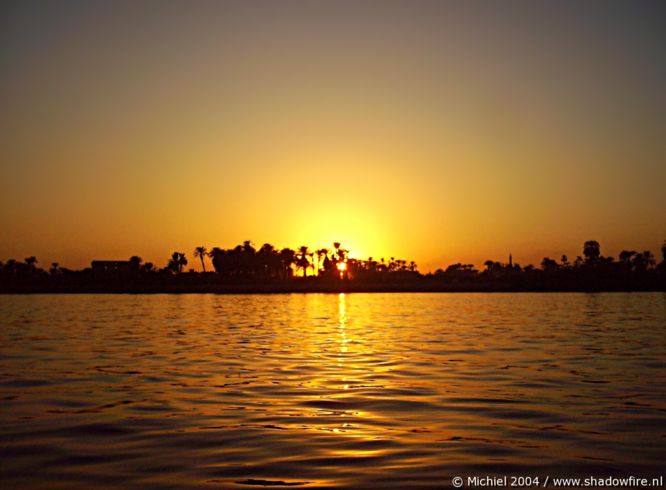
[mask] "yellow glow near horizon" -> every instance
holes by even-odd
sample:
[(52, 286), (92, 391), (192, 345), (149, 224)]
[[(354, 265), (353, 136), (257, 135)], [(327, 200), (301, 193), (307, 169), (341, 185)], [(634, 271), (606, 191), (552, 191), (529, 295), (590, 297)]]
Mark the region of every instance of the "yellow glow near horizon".
[[(611, 9), (543, 3), (537, 5), (454, 2), (375, 2), (196, 2), (140, 2), (88, 2), (70, 9), (58, 3), (12, 2), (2, 13), (0, 112), (0, 221), (6, 231), (0, 234), (0, 260), (37, 255), (41, 267), (56, 261), (65, 267), (82, 268), (95, 259), (125, 259), (136, 254), (162, 268), (173, 251), (185, 252), (193, 269), (202, 269), (191, 253), (196, 245), (229, 248), (249, 239), (257, 246), (329, 248), (338, 240), (353, 258), (415, 260), (424, 272), (456, 262), (481, 264), (488, 259), (538, 264), (543, 256), (576, 258), (585, 240), (599, 240), (604, 255), (617, 255), (622, 248), (657, 251), (666, 236), (665, 143), (663, 128), (666, 47), (661, 11), (628, 2)], [(563, 39), (573, 17), (580, 27)]]

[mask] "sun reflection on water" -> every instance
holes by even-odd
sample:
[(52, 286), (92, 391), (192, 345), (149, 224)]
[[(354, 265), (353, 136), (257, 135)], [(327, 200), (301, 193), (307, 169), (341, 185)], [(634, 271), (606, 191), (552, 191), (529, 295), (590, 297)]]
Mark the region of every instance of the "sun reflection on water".
[[(338, 366), (342, 367), (344, 362), (344, 358), (348, 350), (347, 342), (348, 344), (346, 329), (347, 322), (346, 303), (346, 298), (345, 293), (339, 293), (338, 298), (338, 326), (340, 341), (340, 350), (338, 358)], [(349, 385), (345, 385), (345, 389), (347, 389)]]

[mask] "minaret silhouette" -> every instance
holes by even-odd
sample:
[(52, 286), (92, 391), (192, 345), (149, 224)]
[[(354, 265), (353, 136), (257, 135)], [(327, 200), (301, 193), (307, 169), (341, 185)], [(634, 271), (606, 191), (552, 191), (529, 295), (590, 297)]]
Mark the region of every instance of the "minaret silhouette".
[(512, 255), (510, 252), (509, 259), (509, 267), (513, 267), (512, 259)]

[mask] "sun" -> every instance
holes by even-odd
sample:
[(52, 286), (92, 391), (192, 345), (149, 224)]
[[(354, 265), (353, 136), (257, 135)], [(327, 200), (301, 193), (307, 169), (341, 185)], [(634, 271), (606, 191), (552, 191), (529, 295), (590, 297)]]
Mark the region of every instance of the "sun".
[(347, 266), (346, 262), (339, 262), (337, 265), (337, 267), (340, 272), (344, 272), (347, 268)]

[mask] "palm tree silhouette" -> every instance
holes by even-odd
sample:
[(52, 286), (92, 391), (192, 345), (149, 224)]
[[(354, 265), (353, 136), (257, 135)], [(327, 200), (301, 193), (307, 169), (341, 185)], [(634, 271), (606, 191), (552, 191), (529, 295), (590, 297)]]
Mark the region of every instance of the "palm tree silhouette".
[(596, 262), (599, 258), (601, 254), (600, 253), (600, 247), (599, 242), (593, 240), (589, 240), (584, 243), (583, 254), (587, 263), (592, 263)]
[(296, 252), (289, 248), (283, 248), (279, 253), (280, 260), (283, 268), (283, 278), (287, 279), (291, 277), (293, 271), (291, 267), (295, 263), (296, 259)]
[(299, 267), (303, 269), (303, 277), (307, 277), (307, 268), (311, 265), (308, 258), (309, 254), (308, 246), (300, 246), (296, 264)]
[(564, 269), (568, 269), (570, 265), (568, 257), (565, 253), (561, 256), (561, 260), (562, 266)]
[(27, 266), (29, 271), (33, 271), (35, 269), (36, 265), (35, 265), (38, 261), (36, 257), (35, 256), (31, 256), (24, 259), (25, 263)]
[(206, 256), (208, 252), (206, 247), (204, 246), (200, 246), (195, 248), (194, 253), (194, 257), (196, 258), (200, 258), (201, 263), (204, 274), (206, 271), (204, 260), (205, 255)]
[(184, 253), (174, 252), (170, 261), (167, 267), (181, 274), (184, 265), (185, 267), (188, 263)]
[(309, 259), (310, 265), (312, 269), (314, 277), (315, 276), (317, 275), (316, 270), (316, 256), (317, 258), (316, 252), (311, 252), (306, 255), (310, 258)]
[(626, 268), (630, 268), (631, 266), (631, 261), (632, 257), (636, 255), (637, 252), (635, 251), (622, 250), (619, 255), (619, 259), (621, 264)]
[(317, 276), (319, 272), (319, 270), (323, 269), (324, 262), (328, 254), (328, 249), (324, 248), (321, 248), (316, 251), (317, 259), (318, 257)]
[(341, 243), (339, 242), (334, 242), (333, 244), (335, 252), (334, 253), (334, 262), (336, 263), (341, 260), (340, 255), (340, 249)]
[(213, 247), (208, 254), (209, 258), (210, 258), (214, 268), (217, 273), (222, 273), (222, 262), (225, 255), (227, 252), (219, 247)]

